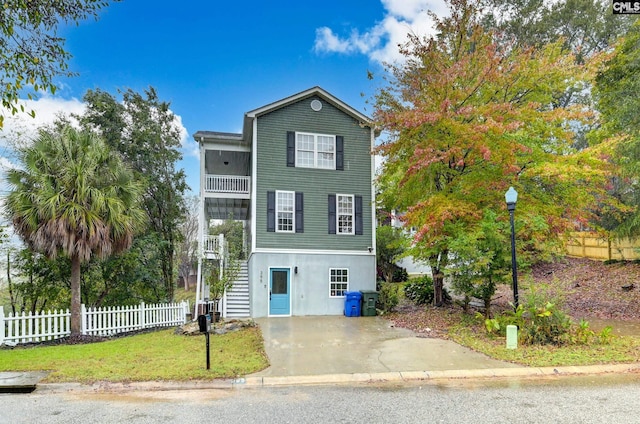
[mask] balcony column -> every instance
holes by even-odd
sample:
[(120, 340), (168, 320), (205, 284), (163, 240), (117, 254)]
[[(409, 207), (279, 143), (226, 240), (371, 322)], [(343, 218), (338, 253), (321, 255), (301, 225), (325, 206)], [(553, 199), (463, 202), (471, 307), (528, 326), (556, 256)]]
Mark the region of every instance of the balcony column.
[(198, 308), (201, 299), (202, 281), (202, 264), (204, 253), (204, 226), (206, 218), (205, 189), (205, 181), (206, 177), (205, 168), (205, 159), (206, 151), (203, 143), (203, 139), (201, 139), (199, 148), (200, 152), (200, 185), (199, 208), (198, 243), (198, 257), (197, 276), (196, 297), (193, 318), (197, 320), (198, 314)]

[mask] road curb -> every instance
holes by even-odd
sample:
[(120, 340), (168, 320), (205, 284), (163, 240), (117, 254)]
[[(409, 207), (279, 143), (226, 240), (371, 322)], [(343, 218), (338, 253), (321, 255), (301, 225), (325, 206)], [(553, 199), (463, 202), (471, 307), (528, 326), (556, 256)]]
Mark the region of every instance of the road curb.
[(587, 375), (636, 372), (640, 371), (640, 363), (626, 364), (581, 366), (535, 367), (501, 368), (461, 370), (419, 371), (372, 373), (342, 374), (291, 376), (280, 376), (248, 377), (234, 384), (234, 386), (255, 387), (268, 387), (302, 385), (323, 385), (380, 382), (396, 382), (428, 380), (482, 379), (499, 378), (514, 378)]
[(160, 381), (121, 383), (102, 382), (87, 385), (76, 383), (38, 383), (38, 392), (72, 392), (119, 393), (141, 391), (175, 391), (198, 390), (226, 390), (246, 388), (263, 388), (308, 385), (340, 385), (377, 383), (477, 379), (502, 379), (536, 377), (541, 378), (560, 376), (591, 375), (636, 372), (640, 372), (640, 363), (625, 364), (581, 366), (497, 368), (458, 370), (416, 371), (369, 373), (354, 373), (292, 376), (249, 376), (242, 378), (205, 381), (165, 382)]

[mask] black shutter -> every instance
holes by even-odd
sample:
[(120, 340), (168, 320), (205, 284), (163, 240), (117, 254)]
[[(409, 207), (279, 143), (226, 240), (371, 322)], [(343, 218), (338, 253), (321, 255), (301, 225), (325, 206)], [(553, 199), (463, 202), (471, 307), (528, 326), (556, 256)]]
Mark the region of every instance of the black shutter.
[(355, 202), (355, 235), (363, 235), (363, 200), (362, 196), (358, 196), (354, 196)]
[(328, 234), (336, 234), (336, 195), (331, 193), (328, 197)]
[(336, 170), (344, 170), (344, 140), (343, 136), (336, 136)]
[(276, 219), (275, 218), (276, 213), (275, 212), (275, 191), (268, 191), (267, 194), (267, 232), (275, 232), (275, 223)]
[(304, 219), (303, 192), (296, 192), (295, 195), (295, 233), (304, 233)]
[(287, 166), (290, 167), (295, 167), (295, 132), (289, 131), (287, 133)]

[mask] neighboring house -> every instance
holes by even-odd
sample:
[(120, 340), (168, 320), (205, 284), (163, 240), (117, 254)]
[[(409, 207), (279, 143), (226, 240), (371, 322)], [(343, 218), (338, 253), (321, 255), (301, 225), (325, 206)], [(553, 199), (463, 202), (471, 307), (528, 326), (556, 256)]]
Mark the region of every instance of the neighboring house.
[[(247, 263), (241, 264), (241, 275), (223, 300), (221, 313), (228, 317), (253, 317), (307, 315), (338, 315), (343, 313), (346, 291), (372, 290), (376, 288), (374, 191), (373, 187), (374, 161), (371, 151), (377, 133), (370, 119), (318, 86), (245, 113), (242, 134), (199, 131), (193, 136), (200, 145), (201, 169), (201, 233), (205, 260), (221, 259), (218, 236), (206, 234), (211, 220), (230, 219), (244, 221)], [(202, 285), (202, 263), (199, 267), (197, 303), (201, 302), (207, 292)]]
[[(432, 276), (431, 268), (429, 265), (423, 262), (418, 262), (411, 256), (403, 258), (395, 264), (405, 269), (410, 277), (419, 277), (425, 275)], [(389, 224), (393, 227), (402, 229), (408, 236), (412, 238), (416, 231), (412, 228), (406, 229), (397, 213), (395, 210), (391, 212)]]

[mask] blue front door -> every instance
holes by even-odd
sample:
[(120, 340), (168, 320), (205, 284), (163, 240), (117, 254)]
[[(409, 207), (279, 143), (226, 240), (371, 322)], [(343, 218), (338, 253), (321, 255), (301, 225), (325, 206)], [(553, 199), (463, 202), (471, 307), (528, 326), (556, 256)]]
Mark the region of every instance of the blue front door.
[(269, 315), (290, 315), (290, 269), (286, 268), (272, 268), (270, 271), (270, 290), (269, 294), (270, 298), (269, 307)]

